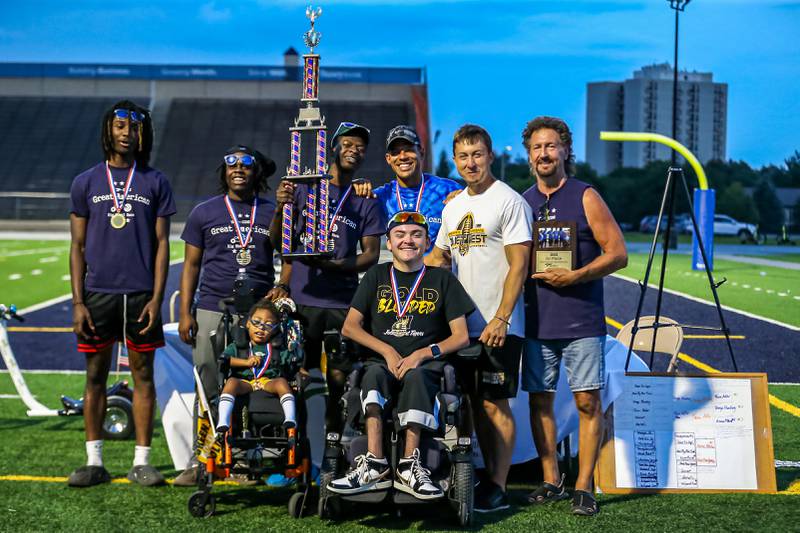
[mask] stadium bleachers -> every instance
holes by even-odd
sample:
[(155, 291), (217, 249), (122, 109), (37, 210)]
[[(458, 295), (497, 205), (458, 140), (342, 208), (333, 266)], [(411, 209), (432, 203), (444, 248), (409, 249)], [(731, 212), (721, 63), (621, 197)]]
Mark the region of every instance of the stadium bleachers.
[[(64, 219), (68, 210), (68, 199), (64, 198), (75, 175), (103, 159), (100, 144), (101, 119), (105, 110), (120, 98), (58, 97), (1, 97), (0, 102), (0, 162), (0, 209), (4, 214), (1, 218), (32, 219)], [(151, 159), (152, 164), (164, 171), (172, 183), (178, 205), (177, 220), (184, 220), (194, 204), (218, 192), (216, 170), (225, 149), (237, 143), (253, 146), (274, 159), (278, 169), (270, 182), (272, 189), (285, 172), (289, 149), (289, 128), (297, 114), (300, 103), (295, 101), (197, 99), (183, 98), (157, 104), (156, 113), (166, 113), (166, 117), (156, 117), (158, 143)], [(349, 120), (371, 128), (372, 142), (360, 174), (382, 184), (390, 177), (384, 158), (384, 140), (389, 128), (401, 123), (413, 123), (413, 111), (404, 103), (358, 102), (324, 102), (320, 103), (331, 136), (340, 121)], [(9, 197), (8, 192), (26, 193)]]
[[(169, 176), (178, 201), (178, 219), (185, 218), (190, 208), (200, 200), (217, 193), (218, 185), (216, 170), (226, 149), (235, 144), (249, 145), (261, 151), (276, 161), (278, 171), (269, 181), (272, 189), (285, 173), (289, 152), (289, 128), (297, 114), (300, 103), (295, 101), (218, 100), (207, 99), (173, 99), (164, 129), (156, 134), (161, 136), (158, 153), (153, 162)], [(321, 102), (330, 137), (340, 122), (346, 120), (362, 124), (371, 129), (372, 140), (359, 175), (371, 178), (374, 183), (383, 183), (389, 178), (389, 171), (384, 158), (384, 141), (389, 129), (395, 125), (412, 121), (409, 106), (396, 103), (353, 103)]]

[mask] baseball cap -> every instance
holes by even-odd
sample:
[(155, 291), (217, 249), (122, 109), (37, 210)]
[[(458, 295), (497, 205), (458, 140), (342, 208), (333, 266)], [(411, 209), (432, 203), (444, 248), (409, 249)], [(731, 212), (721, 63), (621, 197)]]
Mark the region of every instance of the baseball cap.
[(405, 125), (398, 125), (391, 129), (387, 135), (386, 144), (386, 149), (388, 150), (391, 144), (396, 140), (403, 139), (415, 145), (420, 146), (421, 144), (417, 133), (411, 126)]
[(331, 139), (331, 145), (335, 145), (336, 139), (340, 136), (356, 136), (361, 137), (368, 145), (370, 134), (370, 130), (364, 126), (351, 122), (342, 122), (337, 128)]
[(417, 225), (424, 228), (427, 233), (429, 228), (426, 217), (421, 213), (414, 211), (400, 211), (390, 218), (387, 225), (387, 234), (395, 227), (408, 224)]

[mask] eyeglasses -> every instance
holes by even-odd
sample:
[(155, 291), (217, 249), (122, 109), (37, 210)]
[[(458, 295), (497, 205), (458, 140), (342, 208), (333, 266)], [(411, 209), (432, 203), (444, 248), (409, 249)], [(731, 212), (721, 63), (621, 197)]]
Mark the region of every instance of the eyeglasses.
[(550, 219), (549, 196), (543, 204), (539, 207), (537, 219), (541, 221), (549, 221)]
[(389, 224), (404, 224), (411, 223), (421, 225), (427, 227), (428, 225), (426, 217), (421, 213), (413, 211), (402, 211), (397, 213), (390, 219)]
[(229, 154), (224, 157), (224, 161), (227, 166), (235, 166), (239, 162), (241, 162), (243, 166), (248, 167), (255, 165), (255, 158), (248, 154), (239, 155), (233, 154)]
[(131, 122), (140, 123), (144, 120), (144, 115), (134, 110), (122, 109), (115, 109), (113, 112), (115, 117), (121, 119), (125, 119), (130, 118)]
[(249, 321), (252, 326), (262, 331), (269, 332), (278, 327), (278, 323), (268, 322), (263, 322), (259, 320), (251, 318)]

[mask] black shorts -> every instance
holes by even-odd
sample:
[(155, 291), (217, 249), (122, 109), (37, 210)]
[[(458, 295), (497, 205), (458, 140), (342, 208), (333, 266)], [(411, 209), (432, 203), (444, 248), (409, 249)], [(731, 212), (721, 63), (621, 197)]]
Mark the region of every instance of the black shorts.
[(144, 307), (152, 297), (152, 293), (146, 292), (141, 292), (126, 294), (113, 294), (87, 291), (84, 296), (84, 302), (94, 323), (96, 332), (96, 338), (87, 338), (78, 336), (78, 351), (85, 353), (96, 353), (104, 350), (116, 342), (124, 339), (129, 350), (144, 353), (150, 352), (165, 345), (160, 311), (152, 328), (144, 335), (138, 333), (147, 326), (147, 321), (136, 322)]
[[(305, 369), (319, 368), (325, 331), (334, 330), (340, 332), (349, 309), (326, 308), (298, 304), (297, 311), (308, 321), (303, 330), (305, 357), (304, 365)], [(357, 350), (355, 343), (349, 342), (348, 347), (350, 353), (348, 358), (331, 357), (329, 353), (326, 362), (328, 368), (349, 372), (355, 359)]]
[(488, 347), (474, 339), (470, 339), (471, 345), (480, 343), (480, 353), (477, 358), (467, 358), (455, 356), (449, 356), (454, 363), (461, 387), (466, 394), (489, 400), (507, 399), (516, 397), (518, 389), (520, 364), (523, 339), (517, 336), (507, 335), (503, 347)]

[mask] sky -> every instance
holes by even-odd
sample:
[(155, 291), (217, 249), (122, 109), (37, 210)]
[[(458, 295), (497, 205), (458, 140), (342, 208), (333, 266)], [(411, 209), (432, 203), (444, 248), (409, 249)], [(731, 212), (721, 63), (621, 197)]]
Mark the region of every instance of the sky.
[[(644, 65), (673, 61), (674, 13), (666, 0), (602, 0), (527, 1), (325, 0), (317, 28), (322, 32), (321, 62), (327, 66), (422, 67), (427, 71), (432, 131), (442, 130), (435, 152), (448, 148), (453, 133), (463, 122), (479, 123), (491, 133), (496, 149), (511, 145), (513, 156), (524, 155), (520, 133), (529, 119), (544, 114), (562, 117), (572, 126), (576, 158), (582, 160), (585, 153), (586, 83), (597, 81), (621, 81)], [(302, 34), (309, 26), (304, 14), (307, 1), (291, 0), (188, 1), (50, 1), (16, 2), (0, 0), (0, 61), (263, 65), (282, 65), (282, 53), (290, 46), (303, 52)], [(680, 17), (679, 67), (713, 74), (715, 80), (729, 85), (727, 157), (754, 165), (780, 164), (800, 146), (800, 2), (769, 0), (692, 0)]]

